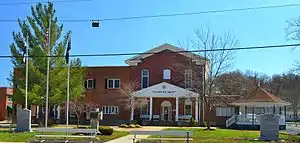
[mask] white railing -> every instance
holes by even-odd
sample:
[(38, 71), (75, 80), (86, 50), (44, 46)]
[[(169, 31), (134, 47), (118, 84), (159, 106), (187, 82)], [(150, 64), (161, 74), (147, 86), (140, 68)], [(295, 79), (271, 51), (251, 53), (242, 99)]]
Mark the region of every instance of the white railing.
[[(237, 124), (244, 125), (260, 125), (261, 117), (261, 115), (256, 115), (252, 116), (252, 114), (248, 114), (246, 115), (236, 115), (236, 120)], [(280, 125), (285, 125), (285, 119), (284, 115), (280, 115), (279, 124)]]
[(226, 120), (226, 127), (228, 127), (234, 123), (236, 122), (236, 115), (233, 115), (233, 116)]

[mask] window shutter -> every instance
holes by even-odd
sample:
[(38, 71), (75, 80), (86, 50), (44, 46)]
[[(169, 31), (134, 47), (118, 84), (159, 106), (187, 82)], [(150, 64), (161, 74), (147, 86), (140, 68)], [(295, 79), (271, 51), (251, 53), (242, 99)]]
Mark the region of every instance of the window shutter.
[(93, 88), (96, 89), (96, 79), (93, 79)]
[(105, 83), (104, 86), (105, 84), (105, 89), (107, 89), (107, 79), (105, 79)]
[(87, 88), (87, 79), (84, 84), (84, 87)]

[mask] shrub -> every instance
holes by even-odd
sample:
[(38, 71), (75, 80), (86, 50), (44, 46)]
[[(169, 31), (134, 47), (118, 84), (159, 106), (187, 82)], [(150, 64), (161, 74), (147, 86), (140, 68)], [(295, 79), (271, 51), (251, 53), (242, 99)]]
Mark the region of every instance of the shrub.
[(132, 124), (137, 124), (139, 122), (137, 120), (133, 120), (129, 122)]
[(197, 122), (195, 121), (193, 117), (190, 119), (189, 126), (192, 127), (196, 127), (197, 126)]
[(141, 126), (139, 124), (135, 124), (135, 128), (141, 128)]
[(101, 135), (112, 135), (113, 133), (113, 128), (112, 128), (105, 126), (100, 126), (99, 129), (99, 133), (100, 131)]
[(127, 127), (131, 128), (135, 128), (135, 125), (133, 124), (131, 124)]
[(120, 128), (128, 128), (128, 125), (124, 124), (119, 125)]

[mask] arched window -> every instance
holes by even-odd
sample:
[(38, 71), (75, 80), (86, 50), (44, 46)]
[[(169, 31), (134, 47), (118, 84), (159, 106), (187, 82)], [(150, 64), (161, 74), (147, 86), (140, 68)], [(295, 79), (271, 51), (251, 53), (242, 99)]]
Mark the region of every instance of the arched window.
[(149, 85), (149, 70), (147, 69), (143, 69), (141, 73), (141, 88), (147, 88)]
[(190, 99), (186, 99), (184, 103), (184, 115), (192, 115), (192, 101)]
[(163, 72), (163, 79), (167, 79), (165, 80), (171, 79), (171, 70), (169, 69), (164, 69)]

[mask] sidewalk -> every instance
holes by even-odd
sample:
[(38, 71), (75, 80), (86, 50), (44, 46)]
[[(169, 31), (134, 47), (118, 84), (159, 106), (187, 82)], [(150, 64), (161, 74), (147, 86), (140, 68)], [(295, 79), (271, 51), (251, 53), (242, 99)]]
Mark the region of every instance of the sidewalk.
[[(133, 142), (132, 137), (133, 139), (133, 135), (126, 135), (128, 136), (124, 136), (120, 138), (113, 140), (105, 142), (106, 143), (132, 143)], [(138, 135), (135, 137), (140, 138), (146, 138), (150, 135)]]

